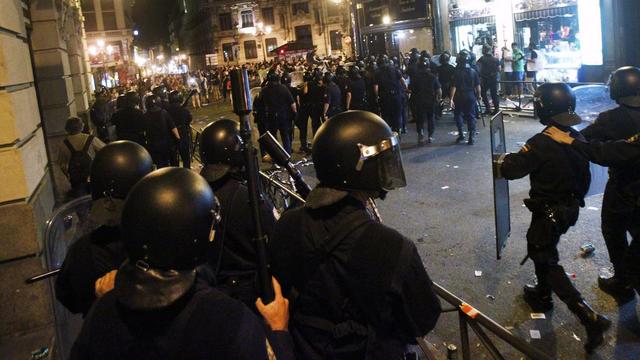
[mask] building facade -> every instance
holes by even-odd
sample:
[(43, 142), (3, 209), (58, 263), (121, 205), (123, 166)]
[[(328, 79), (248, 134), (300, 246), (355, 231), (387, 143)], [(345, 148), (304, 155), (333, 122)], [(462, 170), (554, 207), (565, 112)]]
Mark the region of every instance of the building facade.
[(64, 125), (67, 117), (87, 114), (89, 98), (88, 84), (90, 75), (85, 56), (83, 38), (82, 15), (78, 0), (4, 0), (0, 17), (0, 180), (3, 185), (0, 189), (0, 324), (0, 352), (2, 358), (13, 359), (32, 358), (34, 349), (53, 349), (54, 339), (51, 290), (47, 281), (26, 285), (24, 281), (29, 276), (43, 272), (43, 229), (56, 203), (64, 192), (64, 186), (56, 181), (54, 161), (57, 147), (64, 135)]
[(86, 35), (86, 41), (90, 66), (94, 75), (94, 87), (100, 84), (109, 88), (126, 82), (127, 77), (135, 75), (135, 71), (132, 52), (134, 35), (133, 24), (131, 17), (132, 0), (82, 0), (81, 3)]
[[(195, 40), (193, 36), (189, 37), (187, 30), (174, 47), (187, 55), (193, 69), (205, 66), (228, 65), (267, 61), (274, 59), (277, 54), (271, 51), (290, 42), (302, 43), (316, 49), (318, 55), (350, 56), (352, 52), (351, 47), (351, 27), (348, 3), (343, 0), (275, 0), (244, 1), (222, 0), (199, 0), (186, 3), (187, 10), (182, 17), (193, 19), (192, 23), (185, 20), (181, 28), (200, 29), (199, 34), (212, 34)], [(207, 14), (208, 19), (197, 19), (195, 15), (188, 16), (190, 3), (196, 3), (198, 13)], [(204, 31), (203, 26), (208, 27), (209, 31)]]

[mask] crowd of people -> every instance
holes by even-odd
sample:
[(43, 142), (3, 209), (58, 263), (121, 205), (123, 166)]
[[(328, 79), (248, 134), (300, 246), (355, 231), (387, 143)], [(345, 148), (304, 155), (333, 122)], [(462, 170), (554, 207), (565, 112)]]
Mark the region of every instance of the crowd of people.
[[(427, 52), (412, 50), (404, 60), (382, 56), (362, 60), (325, 62), (309, 59), (295, 63), (275, 63), (250, 66), (250, 79), (260, 90), (254, 101), (254, 116), (260, 131), (279, 135), (286, 151), (292, 151), (293, 124), (300, 128), (301, 151), (311, 153), (319, 184), (307, 195), (305, 205), (278, 213), (267, 199), (252, 209), (239, 123), (226, 119), (214, 121), (201, 131), (199, 147), (202, 168), (199, 175), (190, 169), (190, 115), (186, 105), (199, 89), (184, 87), (178, 77), (168, 76), (140, 96), (138, 89), (130, 89), (116, 98), (116, 111), (106, 117), (110, 95), (100, 93), (91, 118), (97, 129), (96, 137), (82, 133), (84, 125), (77, 117), (67, 121), (66, 170), (74, 186), (92, 195), (91, 219), (101, 226), (72, 245), (56, 281), (56, 298), (72, 312), (85, 315), (85, 323), (72, 351), (71, 359), (194, 358), (273, 359), (404, 359), (407, 346), (434, 329), (442, 308), (415, 245), (403, 235), (377, 221), (368, 207), (372, 199), (384, 199), (387, 192), (406, 186), (399, 145), (410, 115), (415, 120), (420, 143), (431, 142), (443, 96), (449, 98), (459, 132), (458, 142), (473, 144), (478, 103), (484, 97), (486, 111), (491, 112), (486, 92), (494, 96), (493, 86), (500, 65), (488, 50), (476, 63), (467, 51), (456, 55), (456, 66), (449, 65), (450, 54), (441, 54), (437, 67)], [(567, 84), (544, 84), (536, 89), (535, 107), (546, 131), (531, 138), (518, 154), (506, 155), (497, 162), (496, 173), (510, 180), (531, 175), (531, 198), (526, 203), (533, 216), (527, 237), (529, 258), (534, 262), (537, 284), (524, 286), (525, 299), (535, 312), (553, 308), (552, 293), (556, 293), (586, 328), (585, 348), (589, 353), (603, 343), (610, 321), (592, 309), (568, 278), (559, 262), (557, 247), (560, 237), (575, 223), (589, 183), (589, 160), (612, 166), (614, 175), (608, 183), (603, 210), (603, 232), (616, 275), (597, 280), (601, 289), (628, 302), (640, 289), (639, 194), (637, 164), (640, 154), (640, 68), (623, 68), (614, 73), (611, 91), (620, 108), (604, 114), (581, 134), (571, 129), (577, 122), (575, 95)], [(266, 235), (275, 300), (264, 302), (255, 285), (259, 263), (254, 245), (257, 231), (251, 217), (257, 216)], [(292, 73), (303, 72), (302, 82), (292, 87)], [(314, 136), (312, 145), (307, 140), (309, 118)], [(220, 69), (223, 84), (230, 69)], [(634, 237), (630, 245), (625, 238), (627, 230)]]

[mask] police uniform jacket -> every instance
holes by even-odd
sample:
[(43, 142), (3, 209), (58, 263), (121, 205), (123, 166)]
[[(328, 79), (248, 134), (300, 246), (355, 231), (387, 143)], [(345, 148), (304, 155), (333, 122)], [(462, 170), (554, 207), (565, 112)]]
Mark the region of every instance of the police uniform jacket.
[(470, 67), (466, 66), (467, 67), (460, 67), (456, 68), (454, 73), (452, 86), (456, 86), (456, 99), (471, 99), (475, 98), (474, 91), (475, 88), (480, 85), (480, 80), (477, 72)]
[(362, 77), (357, 79), (352, 79), (346, 89), (347, 92), (351, 93), (351, 98), (350, 109), (346, 110), (367, 110), (367, 96), (365, 80)]
[[(594, 123), (594, 124), (581, 131), (587, 140), (605, 141), (626, 140), (640, 133), (640, 109), (636, 109), (625, 107), (619, 107), (615, 109), (601, 113)], [(623, 190), (631, 184), (640, 181), (640, 167), (636, 166), (619, 165), (610, 167), (609, 172), (610, 177), (609, 182), (614, 184), (619, 190)]]
[(285, 85), (277, 83), (268, 83), (260, 92), (264, 102), (266, 113), (270, 116), (275, 116), (284, 117), (288, 116), (291, 110), (291, 104), (295, 103), (291, 94)]
[[(252, 220), (248, 189), (244, 183), (230, 174), (217, 181), (210, 183), (216, 197), (220, 201), (222, 221), (218, 230), (212, 253), (209, 258), (210, 262), (217, 262), (220, 257), (220, 272), (223, 277), (240, 273), (255, 272), (257, 266), (254, 246), (255, 230)], [(265, 199), (260, 212), (261, 216), (261, 225), (266, 236), (271, 237), (276, 219), (273, 205)], [(223, 250), (220, 256), (221, 246)]]
[(329, 108), (328, 111), (334, 113), (338, 112), (342, 110), (342, 96), (341, 91), (338, 85), (334, 82), (329, 82), (326, 86), (326, 91), (324, 99), (324, 103), (329, 104)]
[(173, 136), (171, 132), (175, 125), (170, 115), (164, 110), (159, 110), (155, 111), (148, 111), (144, 114), (145, 122), (145, 130), (148, 148), (152, 151), (167, 151), (172, 144)]
[(95, 293), (95, 281), (112, 270), (118, 269), (125, 259), (126, 255), (122, 241), (119, 226), (101, 226), (89, 234), (77, 240), (69, 249), (55, 283), (55, 296), (70, 312), (86, 315), (96, 298)]
[(111, 123), (116, 127), (117, 136), (119, 140), (128, 140), (133, 141), (144, 146), (144, 116), (141, 110), (131, 107), (118, 110), (114, 113), (111, 119)]
[(243, 304), (210, 287), (196, 278), (196, 283), (190, 291), (169, 307), (157, 310), (144, 312), (128, 309), (118, 301), (113, 290), (107, 293), (97, 301), (86, 318), (81, 331), (71, 351), (70, 360), (92, 359), (97, 360), (128, 359), (169, 359), (174, 360), (233, 359), (243, 360), (268, 359), (266, 340), (267, 336), (278, 359), (293, 359), (292, 345), (288, 332), (278, 331), (266, 334), (264, 323)]
[[(576, 201), (581, 205), (590, 185), (590, 174), (589, 161), (579, 152), (571, 146), (557, 143), (542, 133), (539, 133), (529, 139), (519, 152), (507, 155), (500, 169), (503, 176), (508, 180), (517, 179), (529, 175), (531, 184), (530, 197), (552, 203), (564, 203)], [(569, 131), (574, 138), (583, 139), (580, 133), (569, 127), (553, 125), (565, 131)]]
[(402, 88), (401, 83), (402, 75), (400, 70), (390, 65), (386, 65), (379, 68), (375, 75), (375, 82), (378, 86), (378, 94), (382, 101), (388, 97), (400, 97), (402, 94)]
[[(415, 106), (432, 108), (435, 103), (437, 91), (441, 88), (441, 86), (437, 78), (430, 72), (426, 70), (416, 72), (412, 77), (409, 87), (411, 91), (411, 101)], [(426, 111), (423, 109), (416, 109), (416, 111)]]
[[(327, 235), (354, 215), (367, 216), (366, 209), (360, 201), (348, 196), (333, 204), (311, 209), (308, 201), (307, 206), (287, 211), (277, 223), (270, 244), (271, 263), (274, 276), (278, 278), (291, 303), (291, 331), (299, 358), (307, 359), (347, 359), (352, 357), (333, 353), (331, 337), (327, 332), (308, 321), (334, 324), (333, 333), (349, 334), (351, 329), (364, 327), (375, 331), (370, 353), (372, 359), (402, 359), (406, 343), (415, 343), (415, 338), (426, 334), (433, 329), (439, 316), (441, 308), (421, 259), (413, 243), (391, 228), (373, 221), (366, 223), (359, 235), (350, 234), (329, 251), (322, 250), (328, 243)], [(317, 262), (325, 264), (317, 267)]]
[(499, 60), (490, 54), (486, 54), (478, 59), (477, 64), (479, 68), (479, 73), (480, 77), (486, 80), (493, 80), (493, 81), (497, 80), (497, 76), (499, 72)]
[(171, 117), (177, 129), (180, 131), (181, 137), (183, 133), (187, 133), (189, 131), (189, 127), (192, 121), (192, 116), (189, 110), (185, 108), (178, 103), (170, 103), (168, 106), (167, 111)]

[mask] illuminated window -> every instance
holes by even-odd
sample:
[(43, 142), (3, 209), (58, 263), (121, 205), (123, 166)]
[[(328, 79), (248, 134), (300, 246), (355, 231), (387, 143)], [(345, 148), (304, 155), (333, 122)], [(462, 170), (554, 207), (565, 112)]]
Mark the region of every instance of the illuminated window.
[[(275, 38), (269, 38), (265, 39), (265, 44), (267, 52), (269, 52), (277, 48), (277, 39)], [(268, 55), (269, 57), (269, 54)]]
[(245, 56), (246, 59), (254, 59), (258, 57), (257, 54), (257, 50), (256, 41), (252, 40), (250, 40), (244, 42), (244, 46)]
[(241, 12), (241, 18), (242, 26), (243, 28), (252, 27), (254, 26), (253, 14), (251, 10), (245, 10)]

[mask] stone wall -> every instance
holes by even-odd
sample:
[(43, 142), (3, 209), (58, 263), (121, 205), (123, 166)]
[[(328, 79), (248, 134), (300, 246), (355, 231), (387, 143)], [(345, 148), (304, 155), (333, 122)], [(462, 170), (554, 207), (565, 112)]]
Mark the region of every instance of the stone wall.
[(83, 45), (81, 13), (74, 0), (4, 0), (0, 17), (0, 184), (0, 290), (0, 353), (3, 359), (28, 359), (34, 349), (52, 346), (54, 337), (51, 292), (48, 280), (26, 286), (24, 280), (28, 277), (43, 272), (43, 228), (56, 203), (56, 195), (59, 201), (65, 192), (65, 179), (55, 177), (51, 159), (55, 159), (55, 148), (64, 135), (64, 124), (67, 117), (88, 112), (87, 71)]

